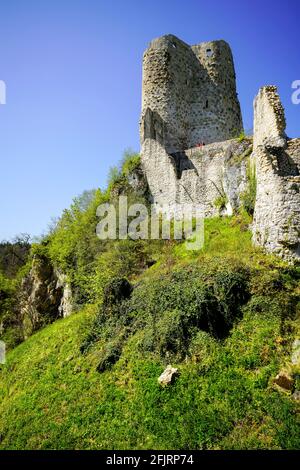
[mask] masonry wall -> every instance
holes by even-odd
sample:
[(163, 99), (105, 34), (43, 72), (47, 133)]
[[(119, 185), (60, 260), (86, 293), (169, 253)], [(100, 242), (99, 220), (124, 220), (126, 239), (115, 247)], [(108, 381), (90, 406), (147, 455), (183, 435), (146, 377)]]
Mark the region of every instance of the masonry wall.
[(234, 65), (230, 48), (225, 41), (215, 41), (201, 44), (191, 47), (171, 34), (152, 41), (143, 58), (142, 110), (141, 121), (141, 144), (145, 139), (145, 117), (149, 111), (157, 117), (161, 124), (153, 137), (161, 142), (168, 153), (178, 152), (194, 146), (201, 142), (209, 143), (227, 140), (239, 134), (243, 128), (239, 102), (236, 92)]
[(258, 94), (254, 101), (254, 148), (260, 145), (272, 145), (272, 141), (275, 145), (284, 145), (286, 123), (283, 106), (282, 105), (275, 86), (265, 86), (259, 90)]
[[(275, 86), (262, 87), (254, 103), (254, 130), (253, 143), (249, 138), (241, 142), (235, 138), (242, 128), (240, 108), (236, 93), (234, 68), (230, 47), (223, 41), (216, 41), (191, 47), (172, 35), (153, 40), (144, 55), (141, 127), (141, 153), (143, 165), (153, 202), (156, 206), (194, 204), (201, 206), (205, 217), (232, 213), (241, 206), (241, 195), (248, 185), (246, 168), (251, 154), (250, 163), (255, 166), (257, 187), (254, 217), (252, 228), (254, 242), (270, 252), (275, 252), (288, 261), (293, 261), (300, 258), (300, 139), (288, 139), (285, 133), (286, 125), (284, 111)], [(215, 202), (220, 198), (227, 202), (220, 212)], [(199, 142), (205, 142), (204, 146), (198, 147)]]
[(299, 174), (300, 152), (300, 139), (288, 140), (285, 135), (285, 125), (284, 112), (277, 92), (276, 87), (263, 87), (254, 101), (254, 149), (252, 157), (252, 161), (256, 168), (257, 188), (255, 210), (252, 229), (254, 242), (264, 247), (267, 251), (276, 253), (288, 261), (293, 261), (300, 258), (300, 178)]
[(252, 143), (249, 139), (242, 142), (234, 140), (210, 144), (201, 148), (194, 148), (171, 155), (167, 153), (163, 145), (154, 139), (149, 138), (144, 141), (142, 148), (143, 164), (152, 198), (152, 202), (159, 206), (169, 205), (171, 207), (175, 204), (195, 204), (201, 207), (205, 217), (220, 215), (220, 211), (216, 204), (216, 200), (221, 197), (227, 200), (226, 206), (221, 212), (225, 214), (230, 214), (240, 206), (240, 195), (246, 188), (247, 183), (246, 170), (249, 155), (252, 148)]

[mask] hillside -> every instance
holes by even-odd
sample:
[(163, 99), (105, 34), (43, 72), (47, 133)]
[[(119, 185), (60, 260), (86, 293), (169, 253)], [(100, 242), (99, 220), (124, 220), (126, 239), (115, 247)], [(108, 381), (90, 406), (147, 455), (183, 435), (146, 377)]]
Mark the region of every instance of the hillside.
[[(299, 402), (295, 399), (300, 388), (300, 366), (291, 362), (294, 339), (299, 337), (299, 282), (300, 270), (252, 246), (248, 227), (251, 219), (245, 212), (229, 217), (206, 219), (204, 248), (196, 252), (187, 250), (184, 242), (166, 241), (112, 241), (105, 244), (96, 239), (94, 232), (95, 204), (107, 196), (96, 192), (80, 210), (78, 200), (71, 211), (66, 211), (54, 231), (40, 244), (32, 248), (32, 256), (43, 256), (66, 271), (76, 299), (75, 312), (67, 318), (50, 320), (51, 324), (35, 332), (18, 346), (11, 348), (5, 365), (0, 366), (0, 449), (296, 449), (300, 447), (299, 426)], [(139, 160), (130, 158), (123, 165), (121, 173), (113, 172), (108, 197), (112, 198), (117, 188), (127, 186), (128, 166), (131, 172), (139, 166)], [(162, 388), (157, 379), (169, 363), (178, 369), (179, 374), (172, 384)], [(274, 379), (281, 370), (290, 381), (287, 388)]]

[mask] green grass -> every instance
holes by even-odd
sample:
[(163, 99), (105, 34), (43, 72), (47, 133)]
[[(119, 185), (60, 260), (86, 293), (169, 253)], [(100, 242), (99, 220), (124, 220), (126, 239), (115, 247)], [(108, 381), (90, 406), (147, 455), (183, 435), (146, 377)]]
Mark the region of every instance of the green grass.
[(189, 262), (196, 261), (198, 264), (207, 260), (211, 261), (216, 260), (217, 264), (221, 260), (228, 260), (231, 264), (238, 261), (252, 267), (256, 267), (261, 266), (265, 267), (269, 265), (278, 268), (284, 267), (285, 263), (278, 258), (272, 255), (266, 256), (261, 248), (253, 246), (251, 233), (248, 228), (251, 220), (248, 214), (244, 214), (231, 217), (217, 217), (204, 220), (204, 245), (202, 249), (195, 251), (187, 249), (186, 243), (181, 243), (172, 248), (171, 253), (176, 256), (177, 261), (181, 259)]
[[(89, 306), (68, 318), (57, 321), (32, 336), (9, 353), (7, 362), (0, 370), (0, 449), (300, 449), (299, 406), (291, 397), (290, 393), (281, 392), (272, 382), (281, 367), (288, 366), (292, 341), (299, 332), (299, 270), (292, 268), (252, 247), (244, 217), (206, 220), (205, 247), (197, 253), (186, 250), (185, 244), (166, 243), (157, 263), (137, 278), (146, 293), (156, 289), (163, 277), (164, 284), (174, 273), (195, 270), (208, 284), (215, 280), (214, 273), (239, 266), (250, 270), (249, 287), (251, 296), (243, 306), (243, 317), (237, 318), (228, 336), (220, 341), (207, 332), (196, 329), (190, 338), (186, 357), (182, 359), (176, 356), (162, 357), (155, 348), (147, 350), (143, 347), (148, 327), (141, 312), (140, 328), (132, 330), (124, 342), (120, 359), (108, 370), (99, 374), (96, 369), (108, 346), (106, 335), (98, 337), (85, 354), (80, 354), (80, 348), (91, 329), (99, 307)], [(160, 388), (157, 379), (169, 361), (180, 370), (180, 375), (171, 387)], [(170, 282), (169, 293), (178, 288), (178, 284)], [(163, 297), (155, 299), (158, 306), (163, 302)], [(165, 321), (173, 321), (167, 315)], [(145, 288), (148, 281), (150, 291)]]
[(286, 356), (277, 341), (280, 334), (280, 320), (267, 317), (261, 318), (244, 317), (223, 346), (203, 333), (195, 339), (194, 354), (189, 362), (178, 364), (181, 374), (173, 386), (164, 390), (159, 387), (157, 379), (164, 367), (156, 358), (138, 356), (136, 349), (137, 335), (128, 343), (121, 359), (113, 370), (100, 374), (95, 371), (99, 353), (96, 348), (86, 356), (79, 355), (78, 350), (86, 325), (88, 313), (82, 312), (52, 325), (37, 333), (10, 353), (7, 364), (3, 370), (1, 380), (4, 386), (1, 390), (1, 448), (10, 449), (155, 449), (236, 448), (299, 448), (299, 436), (294, 405), (290, 398), (274, 389), (269, 382)]

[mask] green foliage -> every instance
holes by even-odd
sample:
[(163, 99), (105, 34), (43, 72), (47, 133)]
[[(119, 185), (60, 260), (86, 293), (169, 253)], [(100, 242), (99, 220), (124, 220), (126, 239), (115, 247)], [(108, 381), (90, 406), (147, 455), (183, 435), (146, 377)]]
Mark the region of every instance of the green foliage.
[(126, 149), (124, 153), (123, 157), (120, 164), (121, 172), (121, 174), (127, 177), (127, 176), (131, 174), (135, 171), (140, 167), (140, 154), (136, 153), (130, 149)]
[(108, 191), (109, 195), (115, 187), (119, 187), (121, 192), (126, 192), (126, 188), (128, 191), (127, 179), (130, 175), (140, 168), (140, 155), (130, 149), (124, 151), (123, 157), (120, 162), (118, 166), (114, 166), (109, 169), (108, 182), (107, 180)]
[(243, 142), (246, 138), (246, 134), (244, 130), (242, 131), (241, 131), (239, 135), (238, 134), (237, 139), (239, 142)]
[(241, 195), (241, 200), (244, 208), (247, 213), (251, 216), (253, 216), (255, 206), (256, 196), (256, 189), (257, 185), (256, 178), (256, 170), (254, 164), (248, 163), (247, 171), (247, 175), (248, 183), (247, 188)]
[(11, 306), (12, 298), (12, 294), (14, 293), (15, 289), (15, 284), (11, 279), (7, 278), (0, 272), (0, 322), (3, 322), (9, 314)]
[(117, 166), (113, 166), (109, 168), (109, 170), (107, 182), (108, 190), (109, 190), (117, 183), (122, 179), (122, 176), (118, 167)]
[(226, 203), (227, 205), (228, 200), (226, 196), (227, 195), (221, 195), (215, 199), (214, 204), (214, 205), (219, 211), (220, 212), (226, 208)]
[[(200, 329), (206, 331), (216, 338), (225, 338), (235, 321), (241, 316), (241, 307), (248, 297), (247, 280), (250, 274), (241, 267), (237, 268), (220, 270), (220, 266), (217, 272), (215, 267), (212, 271), (200, 269), (181, 270), (140, 285), (134, 290), (129, 300), (131, 289), (127, 289), (122, 285), (127, 294), (122, 302), (118, 301), (111, 305), (110, 298), (110, 291), (116, 283), (118, 287), (121, 280), (115, 279), (105, 291), (102, 308), (82, 349), (84, 351), (99, 339), (110, 342), (121, 335), (124, 341), (135, 332), (143, 330), (144, 333), (140, 340), (140, 350), (155, 353), (162, 359), (168, 361), (172, 355), (173, 359), (182, 360), (188, 352), (191, 340)], [(121, 347), (119, 339), (118, 350)]]
[[(99, 221), (96, 214), (97, 207), (101, 204), (109, 201), (109, 195), (98, 190), (91, 192), (86, 192), (81, 196), (75, 199), (69, 210), (65, 210), (62, 216), (58, 221), (55, 229), (38, 244), (33, 244), (31, 252), (32, 257), (35, 254), (48, 258), (52, 264), (66, 274), (71, 285), (74, 298), (74, 304), (78, 308), (86, 303), (101, 302), (103, 291), (108, 282), (116, 276), (127, 277), (138, 275), (152, 263), (153, 258), (157, 257), (163, 242), (147, 240), (100, 240), (96, 234), (96, 228)], [(128, 204), (145, 201), (131, 193), (128, 197)], [(118, 215), (118, 207), (116, 203), (116, 211)]]
[[(85, 354), (77, 354), (91, 327), (95, 313), (92, 307), (68, 318), (56, 322), (37, 333), (10, 353), (7, 362), (0, 372), (2, 386), (0, 390), (0, 448), (7, 449), (260, 449), (299, 449), (299, 432), (298, 405), (291, 397), (272, 386), (272, 379), (289, 357), (293, 331), (293, 321), (288, 329), (283, 327), (288, 320), (280, 299), (288, 293), (296, 293), (297, 285), (296, 272), (281, 272), (275, 267), (261, 265), (259, 270), (254, 269), (249, 279), (252, 295), (243, 307), (243, 317), (236, 321), (229, 335), (221, 341), (204, 331), (198, 330), (192, 335), (187, 354), (183, 361), (173, 362), (181, 373), (172, 386), (161, 388), (156, 380), (164, 369), (166, 361), (158, 352), (171, 346), (177, 350), (181, 348), (176, 344), (179, 309), (166, 311), (163, 318), (158, 315), (157, 354), (153, 350), (153, 343), (151, 334), (149, 352), (145, 346), (149, 312), (139, 313), (139, 328), (124, 340), (128, 318), (118, 309), (120, 322), (118, 331), (111, 335), (105, 315), (103, 334)], [(160, 301), (155, 295), (159, 285), (169, 291), (159, 290), (163, 306), (168, 307), (174, 298), (179, 299), (184, 272), (180, 270), (168, 282), (166, 277), (158, 276), (155, 284), (147, 283), (147, 293), (154, 292), (149, 300), (144, 300), (146, 285), (141, 285), (134, 290), (128, 302), (135, 298), (134, 305), (149, 305), (149, 311), (162, 309)], [(218, 270), (201, 263), (202, 273), (199, 266), (188, 278), (200, 286), (217, 284), (216, 291), (221, 302), (231, 302), (232, 273), (224, 277), (224, 265)], [(188, 306), (188, 318), (193, 318), (193, 300), (197, 289), (191, 286), (183, 307)], [(169, 287), (175, 278), (174, 288)], [(213, 273), (219, 275), (217, 282)]]
[[(6, 364), (0, 367), (0, 449), (296, 449), (300, 447), (298, 403), (287, 393), (282, 393), (273, 386), (273, 378), (290, 359), (291, 344), (299, 330), (299, 268), (293, 268), (253, 247), (248, 226), (252, 218), (245, 212), (233, 217), (205, 219), (205, 246), (197, 251), (188, 251), (186, 242), (135, 240), (99, 240), (94, 232), (97, 224), (96, 209), (100, 203), (111, 201), (114, 191), (128, 189), (128, 176), (139, 167), (139, 156), (128, 153), (108, 191), (87, 192), (75, 199), (42, 242), (32, 246), (31, 254), (47, 258), (67, 275), (72, 287), (79, 312), (45, 327), (10, 352)], [(15, 320), (19, 317), (13, 315), (22, 272), (13, 280), (0, 273), (0, 323)], [(172, 386), (161, 388), (156, 380), (169, 362), (179, 368), (179, 376)], [(7, 328), (5, 340), (12, 344), (17, 344), (16, 328)], [(139, 200), (135, 194), (129, 192), (130, 203)], [(31, 264), (22, 267), (23, 275)], [(296, 385), (300, 375), (295, 372)]]
[(75, 295), (75, 303), (80, 305), (87, 301), (89, 297), (89, 280), (94, 271), (97, 256), (105, 250), (105, 242), (101, 242), (97, 237), (96, 232), (96, 228), (98, 221), (96, 213), (97, 207), (102, 203), (107, 201), (107, 196), (99, 190), (91, 192), (84, 192), (82, 196), (74, 199), (74, 201), (70, 208), (64, 211), (62, 216), (58, 222), (55, 230), (44, 239), (40, 245), (34, 246), (32, 253), (39, 252), (50, 259), (53, 265), (57, 267), (67, 275), (72, 285), (73, 291)]
[(14, 278), (18, 272), (27, 262), (30, 250), (30, 236), (27, 234), (22, 234), (14, 238), (13, 242), (3, 241), (0, 244), (0, 271), (6, 276), (10, 278)]
[(13, 348), (23, 340), (23, 336), (19, 320), (17, 308), (17, 297), (20, 280), (19, 278), (12, 279), (5, 276), (0, 272), (0, 339), (5, 341), (7, 349)]

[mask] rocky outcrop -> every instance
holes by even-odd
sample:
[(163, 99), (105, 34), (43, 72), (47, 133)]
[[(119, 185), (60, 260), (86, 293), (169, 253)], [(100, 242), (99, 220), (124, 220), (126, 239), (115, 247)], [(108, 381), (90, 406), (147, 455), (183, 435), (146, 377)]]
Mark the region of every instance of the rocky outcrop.
[(5, 363), (6, 347), (4, 342), (0, 340), (0, 364), (4, 364)]
[(71, 312), (71, 290), (65, 276), (55, 270), (47, 258), (43, 256), (35, 255), (32, 262), (32, 266), (30, 272), (23, 280), (21, 288), (20, 301), (20, 311), (23, 328), (24, 338), (28, 337), (35, 331), (61, 317), (68, 316)]
[(135, 194), (139, 195), (140, 196), (144, 196), (146, 195), (148, 191), (148, 187), (146, 177), (145, 179), (145, 174), (140, 164), (138, 167), (137, 167), (129, 173), (127, 177), (129, 186), (131, 187)]
[(295, 366), (300, 365), (300, 339), (295, 339), (292, 345), (292, 349), (291, 362), (293, 366)]
[(64, 317), (68, 317), (72, 313), (73, 307), (73, 299), (71, 285), (68, 281), (68, 280), (67, 276), (60, 271), (55, 269), (54, 273), (57, 280), (56, 285), (56, 289), (62, 289), (62, 295), (59, 307), (58, 309), (60, 316)]

